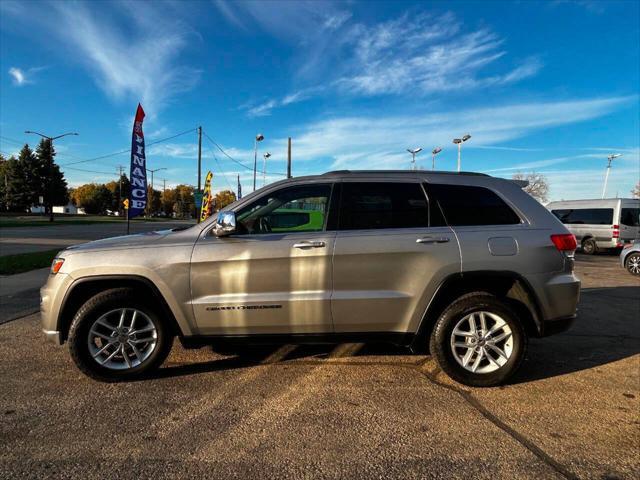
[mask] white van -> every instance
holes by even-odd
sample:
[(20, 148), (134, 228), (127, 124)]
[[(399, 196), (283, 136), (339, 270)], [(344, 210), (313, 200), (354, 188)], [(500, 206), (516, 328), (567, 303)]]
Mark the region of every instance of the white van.
[(632, 242), (635, 238), (640, 238), (640, 199), (630, 199), (615, 198), (611, 199), (578, 200), (550, 202), (546, 207), (564, 223), (571, 233), (575, 235), (582, 250), (586, 254), (593, 254), (600, 250), (620, 248), (626, 243)]

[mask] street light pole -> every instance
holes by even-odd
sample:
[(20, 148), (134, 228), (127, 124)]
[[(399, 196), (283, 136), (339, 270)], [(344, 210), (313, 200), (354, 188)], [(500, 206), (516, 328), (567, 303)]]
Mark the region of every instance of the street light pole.
[[(158, 171), (164, 170), (168, 169), (164, 167), (163, 168), (151, 169), (146, 168), (146, 171), (151, 172), (151, 196), (153, 196), (154, 188), (154, 173)], [(150, 214), (151, 212), (151, 202), (149, 198), (148, 200), (147, 209)]]
[(261, 134), (257, 134), (255, 138), (254, 145), (254, 159), (253, 180), (253, 191), (257, 190), (256, 189), (256, 182), (257, 162), (257, 148), (258, 142), (259, 142), (264, 140), (264, 136)]
[(34, 134), (39, 136), (49, 141), (50, 143), (51, 155), (50, 155), (48, 168), (49, 172), (49, 184), (48, 188), (49, 192), (49, 221), (52, 222), (54, 221), (53, 205), (53, 177), (53, 141), (60, 138), (71, 135), (78, 136), (79, 134), (75, 132), (70, 132), (53, 137), (42, 134), (38, 132), (27, 130), (24, 134)]
[(263, 156), (263, 186), (267, 185), (266, 184), (266, 163), (267, 159), (272, 155), (268, 152), (266, 152)]
[(442, 149), (441, 147), (437, 147), (432, 150), (432, 170), (435, 170), (435, 163), (436, 155), (442, 151)]
[(607, 156), (608, 162), (608, 163), (605, 175), (605, 178), (603, 187), (602, 196), (601, 198), (604, 199), (605, 197), (607, 187), (608, 179), (610, 172), (611, 168), (612, 160), (621, 156), (623, 155), (621, 154), (611, 154)]
[(471, 138), (471, 135), (467, 134), (465, 134), (461, 138), (457, 138), (453, 139), (453, 143), (458, 145), (458, 149), (457, 170), (459, 173), (461, 170), (461, 150), (462, 144)]
[(407, 151), (412, 155), (411, 168), (412, 170), (416, 170), (416, 165), (415, 160), (416, 154), (418, 154), (423, 149), (420, 147), (416, 147), (418, 148), (410, 149), (408, 147)]

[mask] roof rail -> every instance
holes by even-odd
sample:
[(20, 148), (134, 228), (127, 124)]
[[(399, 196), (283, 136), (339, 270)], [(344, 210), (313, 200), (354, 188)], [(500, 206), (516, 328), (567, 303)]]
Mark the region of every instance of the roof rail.
[(323, 176), (345, 175), (354, 174), (427, 174), (450, 175), (460, 175), (483, 176), (490, 176), (483, 173), (462, 171), (460, 172), (443, 171), (423, 170), (336, 170), (324, 173)]

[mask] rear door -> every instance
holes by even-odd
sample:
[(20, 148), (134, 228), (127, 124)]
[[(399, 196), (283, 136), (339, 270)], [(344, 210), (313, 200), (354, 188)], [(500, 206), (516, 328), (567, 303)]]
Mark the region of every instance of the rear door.
[(622, 203), (621, 207), (620, 222), (620, 240), (623, 242), (629, 242), (640, 237), (640, 204), (635, 205), (631, 203)]
[(460, 272), (460, 256), (456, 238), (451, 229), (443, 224), (440, 216), (430, 210), (426, 194), (420, 182), (345, 181), (342, 186), (333, 262), (333, 291), (331, 305), (335, 332), (410, 332), (416, 330), (428, 303), (441, 281), (450, 274)]

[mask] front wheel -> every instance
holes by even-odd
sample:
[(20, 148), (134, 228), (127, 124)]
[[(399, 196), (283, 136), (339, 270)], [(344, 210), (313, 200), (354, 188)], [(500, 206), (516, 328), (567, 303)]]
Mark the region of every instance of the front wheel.
[(629, 255), (625, 261), (625, 265), (628, 271), (633, 275), (640, 276), (640, 253), (634, 253)]
[(153, 306), (136, 295), (134, 290), (129, 288), (116, 288), (99, 293), (87, 301), (75, 315), (69, 333), (69, 347), (71, 355), (78, 368), (87, 375), (96, 380), (110, 382), (132, 380), (140, 377), (159, 366), (166, 358), (172, 345), (172, 337), (169, 327)]
[(440, 316), (432, 332), (430, 340), (430, 349), (442, 370), (457, 382), (470, 386), (487, 387), (501, 384), (514, 374), (520, 366), (526, 352), (527, 340), (526, 334), (514, 311), (507, 303), (488, 293), (476, 292), (462, 296), (452, 303)]

